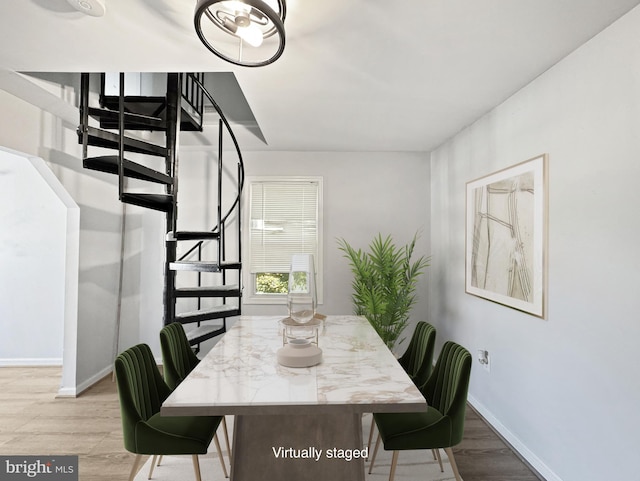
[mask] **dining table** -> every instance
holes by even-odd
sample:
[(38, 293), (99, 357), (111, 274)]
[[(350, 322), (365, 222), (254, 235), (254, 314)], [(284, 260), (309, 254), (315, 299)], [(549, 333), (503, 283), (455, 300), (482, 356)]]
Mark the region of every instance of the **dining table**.
[(273, 480), (364, 481), (364, 460), (369, 454), (363, 445), (362, 420), (363, 413), (384, 412), (414, 412), (426, 410), (428, 403), (377, 333), (364, 317), (352, 315), (329, 315), (317, 323), (317, 336), (314, 340), (322, 351), (321, 363), (310, 367), (286, 367), (278, 362), (278, 351), (287, 341), (283, 316), (241, 316), (183, 381), (162, 404), (161, 414), (171, 416), (212, 416), (235, 415), (230, 474), (232, 481)]

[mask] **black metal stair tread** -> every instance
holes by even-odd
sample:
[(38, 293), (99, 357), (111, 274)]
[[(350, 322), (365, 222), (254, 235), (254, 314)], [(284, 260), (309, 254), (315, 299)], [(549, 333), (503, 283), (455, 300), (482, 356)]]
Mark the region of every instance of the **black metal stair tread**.
[[(139, 115), (154, 116), (152, 114), (161, 115), (164, 123), (165, 118), (166, 98), (162, 96), (125, 96), (124, 100), (125, 108), (131, 112), (135, 112)], [(202, 127), (200, 121), (193, 117), (192, 113), (184, 107), (184, 98), (181, 107), (181, 130), (186, 131), (202, 131)], [(119, 96), (101, 96), (101, 105), (116, 112), (119, 108)]]
[(208, 231), (176, 231), (176, 233), (172, 232), (167, 236), (172, 240), (197, 240), (214, 239), (218, 239), (220, 236), (218, 232)]
[(239, 310), (237, 306), (229, 305), (220, 305), (222, 306), (217, 306), (194, 311), (180, 313), (175, 315), (175, 320), (184, 324), (194, 322), (199, 322), (208, 320), (217, 319), (239, 315)]
[(225, 262), (219, 263), (216, 261), (174, 261), (176, 262), (171, 262), (169, 266), (170, 270), (181, 271), (210, 272), (219, 272), (224, 269), (239, 269), (242, 265), (238, 262)]
[(127, 203), (164, 212), (170, 212), (173, 207), (173, 196), (166, 194), (127, 193), (126, 193), (122, 195), (122, 201)]
[(225, 326), (221, 324), (222, 325), (203, 325), (196, 328), (186, 333), (187, 338), (192, 345), (217, 336), (226, 332)]
[(232, 312), (237, 311), (238, 307), (234, 305), (225, 304), (223, 305), (215, 306), (198, 310), (186, 312), (178, 313), (176, 315), (176, 319), (182, 320), (196, 316), (211, 314), (216, 314)]
[[(90, 126), (87, 128), (89, 145), (115, 149), (119, 149), (119, 134), (98, 128)], [(126, 151), (140, 153), (165, 157), (167, 153), (167, 148), (141, 140), (128, 137), (124, 137), (124, 146)], [(78, 132), (81, 143), (82, 141), (82, 132)]]
[[(172, 178), (164, 173), (154, 170), (132, 161), (125, 159), (123, 162), (124, 172), (124, 176), (143, 180), (168, 185), (174, 184)], [(85, 168), (114, 174), (118, 174), (118, 163), (119, 157), (116, 155), (109, 155), (105, 156), (89, 157), (84, 159), (83, 164)]]
[(174, 291), (176, 297), (240, 297), (240, 290), (239, 285), (235, 284), (230, 285), (210, 286), (202, 286), (182, 288), (178, 288)]
[[(126, 128), (132, 128), (132, 125), (143, 127), (147, 127), (156, 130), (162, 130), (166, 129), (166, 123), (163, 119), (159, 117), (135, 113), (129, 112), (125, 112), (124, 116)], [(100, 121), (101, 123), (106, 121), (110, 125), (118, 125), (120, 119), (119, 115), (119, 111), (92, 107), (89, 107), (88, 112), (90, 116)]]
[[(155, 110), (160, 106), (166, 105), (166, 96), (149, 96), (125, 95), (124, 100), (125, 104), (132, 104), (142, 106), (147, 106), (151, 109)], [(102, 95), (99, 102), (105, 107), (114, 109), (115, 111), (118, 107), (120, 98), (119, 95)]]

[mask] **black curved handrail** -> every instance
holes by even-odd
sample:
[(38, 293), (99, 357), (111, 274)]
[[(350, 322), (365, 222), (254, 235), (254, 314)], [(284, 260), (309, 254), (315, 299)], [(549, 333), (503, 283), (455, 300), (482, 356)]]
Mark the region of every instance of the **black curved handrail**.
[[(224, 216), (221, 217), (220, 224), (212, 228), (210, 232), (217, 232), (220, 226), (224, 225), (227, 220), (234, 211), (237, 205), (239, 205), (244, 185), (244, 164), (242, 154), (236, 137), (227, 119), (222, 110), (213, 97), (200, 80), (192, 73), (186, 74), (196, 87), (198, 87), (217, 112), (232, 140), (238, 157), (238, 162), (239, 168), (238, 173), (239, 177), (238, 182), (238, 193), (232, 204)], [(201, 247), (204, 241), (199, 241), (177, 260), (181, 261), (185, 259), (197, 249)], [(237, 222), (242, 222), (239, 218)]]
[[(222, 218), (223, 223), (231, 214), (240, 200), (241, 193), (244, 186), (244, 163), (237, 139), (226, 117), (217, 103), (199, 79), (198, 79), (191, 73), (187, 74), (197, 87), (201, 89), (202, 92), (212, 105), (220, 117), (228, 132), (234, 144), (238, 156), (240, 169), (239, 190), (238, 195), (227, 212)], [(211, 230), (215, 232), (216, 228)]]

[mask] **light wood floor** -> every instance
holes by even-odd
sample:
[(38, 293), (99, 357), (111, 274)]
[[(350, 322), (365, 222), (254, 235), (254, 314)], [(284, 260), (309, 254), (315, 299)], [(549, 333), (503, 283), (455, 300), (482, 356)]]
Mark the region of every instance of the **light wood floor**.
[[(31, 455), (66, 454), (79, 456), (79, 480), (84, 481), (126, 480), (135, 456), (125, 451), (123, 444), (119, 405), (115, 384), (109, 376), (75, 399), (67, 398), (56, 399), (60, 376), (60, 368), (39, 367), (19, 368), (0, 367), (0, 455)], [(458, 466), (464, 481), (538, 481), (538, 479), (500, 439), (472, 409), (467, 409), (464, 441), (454, 449)]]
[(66, 454), (79, 456), (79, 480), (86, 481), (126, 480), (135, 457), (124, 449), (119, 404), (115, 384), (110, 377), (105, 378), (77, 398), (55, 398), (59, 387), (61, 369), (45, 367), (27, 368), (14, 368), (2, 367), (0, 371), (0, 455), (31, 455)]

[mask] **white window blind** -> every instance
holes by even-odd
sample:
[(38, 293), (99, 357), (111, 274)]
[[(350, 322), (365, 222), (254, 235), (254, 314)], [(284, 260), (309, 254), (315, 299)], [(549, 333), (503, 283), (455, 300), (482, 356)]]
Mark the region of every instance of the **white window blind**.
[(250, 269), (252, 274), (263, 272), (270, 273), (289, 272), (292, 254), (313, 254), (318, 260), (318, 221), (320, 186), (319, 181), (301, 180), (289, 181), (255, 181), (250, 184)]

